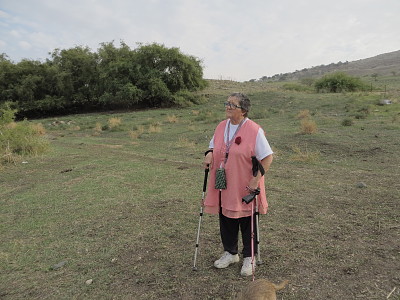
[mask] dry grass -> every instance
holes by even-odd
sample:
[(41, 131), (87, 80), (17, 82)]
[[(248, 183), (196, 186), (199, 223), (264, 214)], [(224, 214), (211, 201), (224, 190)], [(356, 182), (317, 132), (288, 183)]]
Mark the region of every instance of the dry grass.
[(196, 126), (192, 124), (191, 125), (187, 125), (189, 126), (187, 127), (189, 131), (194, 131), (192, 132), (196, 131)]
[(301, 119), (310, 118), (310, 111), (307, 109), (303, 110), (301, 110), (296, 116), (297, 119)]
[(320, 159), (320, 152), (318, 151), (309, 151), (306, 146), (304, 150), (301, 149), (299, 145), (295, 145), (291, 147), (291, 150), (295, 153), (288, 158), (292, 161), (305, 162), (314, 162)]
[(101, 123), (97, 122), (94, 128), (94, 132), (93, 135), (98, 136), (96, 135), (100, 135), (102, 131), (102, 127)]
[(306, 119), (302, 119), (300, 125), (301, 128), (300, 131), (301, 134), (313, 134), (317, 132), (317, 127), (316, 122), (311, 119), (307, 118)]
[(179, 121), (177, 116), (175, 115), (168, 115), (167, 118), (167, 122), (170, 123), (178, 123)]
[(192, 149), (196, 148), (196, 146), (195, 142), (191, 141), (186, 137), (182, 137), (182, 136), (178, 138), (177, 146), (180, 148), (187, 148)]
[(122, 122), (121, 118), (113, 117), (108, 120), (108, 125), (110, 129), (116, 128), (120, 126), (121, 126)]
[(139, 138), (140, 136), (139, 132), (136, 130), (130, 130), (128, 133), (131, 139), (135, 140)]
[(81, 130), (81, 127), (76, 125), (72, 126), (69, 128), (73, 131), (77, 131)]
[(148, 130), (149, 133), (158, 133), (162, 132), (162, 128), (160, 123), (152, 123), (154, 124), (150, 124)]
[(40, 135), (44, 135), (46, 134), (46, 130), (42, 124), (43, 123), (34, 123), (30, 125), (33, 130), (34, 130), (36, 134)]
[(16, 128), (17, 127), (17, 123), (15, 122), (11, 122), (7, 124), (4, 126), (4, 127), (9, 130), (12, 130)]
[(138, 139), (144, 132), (145, 131), (143, 126), (137, 126), (139, 127), (135, 130), (130, 130), (129, 133), (130, 138), (134, 140)]
[(9, 141), (3, 151), (0, 161), (0, 169), (2, 169), (2, 164), (10, 164), (10, 163), (14, 164), (18, 161), (19, 157), (18, 155), (14, 154), (10, 148)]

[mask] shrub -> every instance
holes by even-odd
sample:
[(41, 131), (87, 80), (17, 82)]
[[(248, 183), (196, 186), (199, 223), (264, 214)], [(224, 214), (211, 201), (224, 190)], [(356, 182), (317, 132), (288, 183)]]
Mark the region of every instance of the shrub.
[(108, 126), (111, 130), (112, 129), (119, 127), (121, 124), (122, 123), (121, 118), (119, 118), (113, 117), (108, 120)]
[(307, 108), (306, 110), (303, 110), (298, 113), (296, 117), (298, 118), (296, 119), (301, 119), (310, 118), (310, 112)]
[(15, 162), (20, 156), (27, 155), (38, 155), (43, 153), (48, 150), (49, 145), (47, 140), (46, 140), (41, 136), (46, 132), (41, 124), (32, 124), (25, 120), (25, 121), (17, 123), (13, 122), (4, 125), (0, 125), (0, 164)]
[(350, 76), (344, 73), (340, 72), (335, 72), (337, 73), (328, 74), (324, 76), (320, 79), (315, 82), (315, 89), (319, 92), (329, 92), (333, 93), (361, 91), (366, 90), (367, 86), (359, 78)]
[(101, 123), (97, 122), (96, 123), (94, 129), (93, 128), (94, 132), (93, 135), (97, 136), (101, 134), (102, 130), (102, 126)]
[(342, 122), (341, 125), (344, 126), (352, 126), (354, 122), (353, 123), (353, 119), (349, 118), (345, 118)]
[(129, 136), (133, 139), (135, 140), (141, 137), (141, 136), (144, 132), (144, 127), (142, 126), (138, 126), (140, 127), (136, 127), (129, 131)]
[(46, 131), (43, 125), (41, 124), (43, 123), (39, 123), (35, 124), (31, 124), (32, 129), (39, 135), (43, 135), (46, 134)]
[(161, 124), (157, 122), (155, 122), (149, 125), (149, 127), (148, 132), (151, 133), (158, 133), (162, 132)]
[(178, 120), (177, 116), (173, 115), (168, 115), (167, 117), (167, 121), (170, 123), (178, 123), (179, 120)]
[(15, 119), (15, 115), (17, 111), (16, 109), (12, 109), (11, 107), (11, 103), (9, 102), (5, 102), (4, 104), (0, 106), (0, 127), (4, 125), (8, 124), (14, 121)]
[(308, 118), (301, 120), (301, 134), (312, 134), (317, 132), (317, 127), (316, 123), (312, 120)]
[(174, 105), (178, 106), (179, 107), (189, 107), (193, 105), (194, 104), (202, 104), (206, 102), (206, 100), (204, 96), (198, 95), (194, 93), (187, 90), (181, 90), (176, 93), (172, 96)]

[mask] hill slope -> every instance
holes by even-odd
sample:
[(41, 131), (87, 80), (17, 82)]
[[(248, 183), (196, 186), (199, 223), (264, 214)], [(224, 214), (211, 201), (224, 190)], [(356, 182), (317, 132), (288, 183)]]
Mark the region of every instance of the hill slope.
[(264, 77), (260, 80), (295, 80), (308, 77), (319, 77), (327, 73), (342, 71), (351, 75), (358, 76), (369, 76), (377, 73), (379, 76), (383, 76), (400, 74), (400, 50), (396, 51), (378, 55), (370, 58), (362, 59), (350, 62), (344, 62), (332, 63), (328, 65), (322, 65), (297, 71), (290, 73), (275, 75), (271, 77)]

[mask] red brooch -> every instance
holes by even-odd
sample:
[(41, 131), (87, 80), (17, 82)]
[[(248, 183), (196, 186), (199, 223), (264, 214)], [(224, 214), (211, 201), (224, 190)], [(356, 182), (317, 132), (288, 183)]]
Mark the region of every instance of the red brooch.
[(235, 138), (235, 142), (238, 146), (241, 142), (241, 137), (240, 136)]

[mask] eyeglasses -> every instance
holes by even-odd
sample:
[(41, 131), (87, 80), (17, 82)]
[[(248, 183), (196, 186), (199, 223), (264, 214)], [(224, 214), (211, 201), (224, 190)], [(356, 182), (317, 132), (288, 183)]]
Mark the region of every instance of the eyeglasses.
[(242, 107), (230, 102), (224, 102), (224, 106), (227, 107), (231, 108), (231, 109), (233, 108), (237, 108), (241, 109)]

